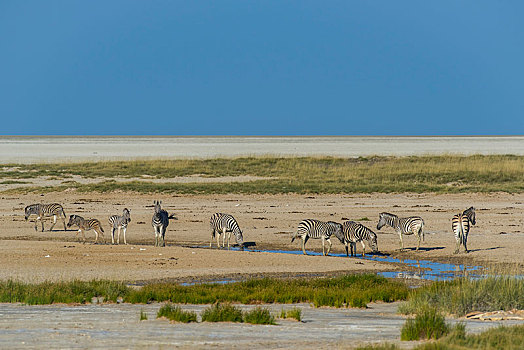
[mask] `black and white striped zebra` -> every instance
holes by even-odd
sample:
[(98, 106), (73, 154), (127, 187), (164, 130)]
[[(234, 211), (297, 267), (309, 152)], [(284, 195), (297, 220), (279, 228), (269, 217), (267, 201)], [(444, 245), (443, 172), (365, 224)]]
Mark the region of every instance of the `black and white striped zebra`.
[[(305, 245), (309, 238), (318, 239), (322, 239), (322, 251), (323, 255), (328, 255), (330, 251), (332, 244), (330, 240), (332, 235), (337, 235), (337, 236), (342, 234), (342, 224), (331, 221), (325, 222), (317, 220), (311, 219), (306, 219), (299, 223), (297, 231), (292, 238), (291, 243), (295, 240), (296, 237), (300, 236), (302, 239), (302, 250), (304, 255), (308, 255), (305, 250)], [(326, 254), (325, 249), (325, 241), (329, 242), (329, 246)]]
[(131, 222), (130, 213), (130, 209), (124, 208), (122, 216), (117, 215), (113, 215), (109, 217), (109, 224), (112, 229), (112, 234), (111, 232), (112, 240), (112, 244), (115, 244), (115, 230), (118, 230), (118, 234), (116, 244), (118, 245), (119, 243), (120, 231), (123, 230), (123, 241), (127, 246), (126, 237), (126, 232), (129, 222)]
[(65, 224), (66, 215), (63, 208), (60, 204), (56, 203), (50, 204), (34, 204), (30, 205), (25, 208), (25, 220), (28, 220), (29, 216), (33, 214), (37, 215), (35, 222), (35, 231), (37, 231), (37, 223), (39, 219), (41, 221), (42, 229), (42, 233), (44, 230), (44, 225), (43, 220), (45, 217), (49, 217), (53, 216), (53, 223), (49, 231), (52, 231), (56, 223), (58, 216), (62, 219), (64, 226), (64, 231), (66, 231), (66, 222)]
[(152, 225), (154, 229), (155, 238), (155, 242), (154, 246), (160, 246), (165, 247), (165, 233), (167, 228), (169, 224), (169, 219), (178, 220), (174, 215), (175, 214), (169, 215), (167, 211), (161, 208), (161, 201), (154, 201), (155, 211), (152, 218)]
[(231, 234), (234, 234), (237, 244), (243, 249), (243, 234), (236, 220), (232, 215), (221, 213), (216, 213), (211, 216), (210, 220), (211, 238), (210, 243), (210, 247), (212, 247), (212, 243), (214, 238), (216, 237), (217, 245), (220, 249), (220, 235), (223, 235), (222, 243), (222, 247), (225, 247), (225, 241), (227, 235), (227, 242), (228, 250), (230, 247), (230, 240)]
[(452, 219), (452, 229), (454, 233), (456, 241), (456, 248), (454, 252), (455, 254), (459, 253), (460, 246), (463, 245), (465, 253), (468, 253), (467, 244), (467, 240), (469, 231), (471, 226), (476, 224), (475, 213), (475, 207), (471, 207), (467, 209), (462, 213), (454, 215)]
[(103, 236), (104, 231), (99, 220), (97, 219), (84, 219), (83, 217), (76, 215), (70, 215), (69, 221), (66, 227), (77, 226), (79, 229), (77, 233), (82, 233), (83, 242), (85, 242), (85, 231), (93, 230), (95, 233), (95, 240), (94, 244), (98, 242), (98, 237), (99, 235)]
[(400, 218), (396, 215), (384, 212), (379, 214), (379, 221), (377, 225), (377, 230), (380, 230), (383, 226), (387, 225), (395, 229), (399, 235), (401, 246), (401, 250), (404, 250), (403, 240), (402, 235), (406, 235), (417, 234), (418, 242), (416, 250), (419, 250), (421, 241), (421, 239), (424, 240), (424, 231), (423, 233), (424, 222), (422, 218), (417, 216), (413, 216), (404, 218)]
[(351, 252), (351, 256), (355, 256), (353, 255), (356, 254), (356, 243), (360, 242), (362, 246), (363, 252), (362, 256), (365, 256), (365, 246), (364, 241), (366, 241), (368, 245), (374, 253), (378, 253), (377, 235), (373, 231), (361, 224), (353, 221), (345, 221), (342, 225), (342, 234), (336, 234), (336, 236), (345, 247), (346, 251), (346, 255), (349, 256), (348, 245), (350, 246)]

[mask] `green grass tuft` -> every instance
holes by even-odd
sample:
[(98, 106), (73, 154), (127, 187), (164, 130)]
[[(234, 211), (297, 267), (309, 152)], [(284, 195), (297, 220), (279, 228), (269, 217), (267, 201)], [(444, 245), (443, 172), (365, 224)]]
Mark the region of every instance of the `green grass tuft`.
[(425, 339), (438, 339), (449, 333), (450, 329), (446, 323), (444, 318), (435, 308), (427, 308), (416, 315), (415, 319), (408, 319), (402, 328), (401, 333), (401, 340), (406, 341)]
[(229, 304), (216, 303), (204, 310), (201, 315), (202, 317), (202, 322), (242, 322), (243, 318), (242, 311), (236, 307)]
[(286, 312), (283, 308), (280, 315), (280, 318), (284, 319), (289, 318), (295, 319), (297, 321), (301, 322), (302, 310), (298, 308), (295, 307), (291, 309), (287, 311)]
[(160, 308), (157, 314), (157, 318), (165, 317), (172, 321), (184, 323), (197, 322), (197, 316), (195, 312), (188, 311), (184, 311), (178, 306), (170, 304), (166, 304)]
[(145, 313), (142, 309), (140, 312), (140, 321), (147, 320), (148, 320), (147, 313)]
[(252, 310), (244, 312), (243, 317), (243, 321), (247, 323), (254, 324), (263, 324), (274, 325), (276, 324), (274, 316), (270, 312), (267, 308), (263, 308), (258, 306)]

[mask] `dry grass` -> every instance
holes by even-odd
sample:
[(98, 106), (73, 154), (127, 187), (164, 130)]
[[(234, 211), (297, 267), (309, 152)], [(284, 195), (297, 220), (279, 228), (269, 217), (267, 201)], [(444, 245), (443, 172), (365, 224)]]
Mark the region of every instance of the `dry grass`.
[(169, 178), (177, 176), (197, 175), (211, 177), (249, 175), (275, 178), (248, 182), (216, 183), (157, 183), (137, 181), (121, 182), (109, 181), (85, 185), (72, 183), (49, 187), (27, 187), (11, 190), (11, 192), (38, 192), (61, 191), (71, 187), (81, 192), (97, 191), (102, 192), (118, 190), (151, 193), (155, 192), (200, 194), (239, 193), (313, 193), (427, 192), (446, 193), (469, 192), (494, 192), (501, 191), (515, 193), (524, 192), (524, 157), (511, 155), (473, 156), (444, 156), (343, 158), (321, 157), (284, 158), (272, 157), (255, 157), (196, 160), (159, 160), (143, 161), (20, 165), (16, 169), (0, 173), (0, 178), (9, 179), (24, 179), (42, 176), (53, 176), (59, 178), (66, 178), (76, 174), (85, 177), (138, 177), (145, 175), (157, 178)]

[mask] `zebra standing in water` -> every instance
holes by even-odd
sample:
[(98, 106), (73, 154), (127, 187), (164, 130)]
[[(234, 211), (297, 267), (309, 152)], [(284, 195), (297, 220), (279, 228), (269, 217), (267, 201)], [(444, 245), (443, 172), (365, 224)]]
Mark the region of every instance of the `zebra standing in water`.
[(454, 253), (455, 254), (459, 253), (460, 246), (463, 245), (465, 253), (468, 253), (467, 245), (467, 241), (468, 235), (470, 229), (470, 225), (476, 225), (475, 212), (475, 207), (471, 207), (467, 209), (462, 213), (454, 215), (452, 219), (452, 229), (454, 233), (457, 244)]
[[(337, 237), (342, 235), (342, 224), (331, 221), (325, 222), (317, 220), (311, 219), (306, 219), (299, 223), (297, 231), (292, 238), (291, 242), (293, 242), (299, 235), (302, 239), (302, 250), (304, 255), (308, 255), (305, 250), (305, 245), (309, 238), (318, 239), (322, 239), (322, 243), (323, 255), (328, 255), (330, 251), (332, 244), (329, 238), (333, 235), (336, 235)], [(325, 241), (329, 242), (329, 246), (325, 254)]]
[(33, 214), (37, 215), (35, 222), (35, 231), (37, 231), (37, 223), (40, 219), (42, 227), (42, 233), (44, 230), (43, 218), (53, 216), (53, 223), (49, 231), (52, 231), (56, 223), (58, 216), (62, 219), (64, 226), (64, 231), (67, 231), (65, 222), (66, 216), (63, 208), (60, 204), (56, 203), (50, 204), (34, 204), (30, 205), (25, 208), (25, 220), (28, 220), (29, 216)]
[(351, 256), (355, 255), (357, 250), (356, 245), (357, 242), (361, 242), (363, 253), (362, 255), (365, 256), (365, 246), (364, 242), (365, 240), (374, 253), (378, 253), (377, 236), (373, 231), (359, 223), (352, 221), (347, 221), (342, 224), (342, 234), (336, 234), (336, 236), (345, 247), (346, 251), (346, 255), (349, 256), (348, 247), (349, 243), (351, 251)]
[(216, 213), (211, 216), (210, 221), (211, 234), (210, 247), (211, 249), (213, 240), (216, 236), (217, 245), (220, 249), (220, 235), (224, 234), (223, 235), (222, 243), (222, 247), (225, 247), (225, 241), (227, 236), (228, 250), (230, 246), (230, 238), (232, 233), (234, 233), (237, 244), (243, 249), (243, 234), (237, 222), (234, 217), (228, 214), (220, 213)]
[(95, 245), (98, 241), (99, 233), (103, 237), (103, 233), (104, 231), (99, 220), (95, 219), (84, 219), (83, 217), (76, 215), (71, 215), (68, 222), (67, 227), (72, 227), (70, 226), (76, 225), (79, 229), (77, 233), (82, 233), (83, 242), (85, 242), (85, 231), (93, 230), (95, 233)]
[(154, 246), (160, 246), (165, 247), (165, 233), (167, 228), (169, 224), (169, 219), (178, 220), (174, 215), (175, 214), (169, 215), (167, 211), (161, 208), (161, 201), (154, 201), (155, 211), (152, 218), (152, 225), (154, 229), (155, 238), (155, 242)]
[(109, 216), (109, 224), (112, 229), (112, 244), (115, 244), (114, 235), (115, 237), (115, 230), (118, 229), (117, 244), (119, 244), (120, 230), (123, 229), (123, 236), (124, 244), (128, 245), (127, 244), (126, 239), (126, 232), (129, 222), (131, 222), (130, 214), (130, 210), (124, 208), (122, 216), (115, 215)]
[(384, 212), (379, 214), (379, 221), (377, 225), (377, 230), (380, 230), (383, 226), (387, 225), (395, 229), (398, 234), (399, 234), (401, 246), (401, 250), (404, 250), (403, 240), (402, 236), (403, 234), (407, 235), (416, 234), (418, 238), (418, 242), (416, 250), (419, 250), (421, 239), (424, 240), (424, 231), (423, 233), (424, 222), (422, 218), (417, 216), (408, 217), (404, 218), (400, 218), (396, 215)]

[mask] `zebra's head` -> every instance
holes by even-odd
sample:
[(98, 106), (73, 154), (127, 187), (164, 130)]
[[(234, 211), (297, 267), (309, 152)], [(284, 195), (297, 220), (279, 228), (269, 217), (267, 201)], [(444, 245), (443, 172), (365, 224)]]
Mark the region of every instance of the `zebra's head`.
[(333, 222), (332, 222), (334, 226), (335, 230), (333, 234), (334, 235), (337, 237), (342, 244), (345, 244), (345, 241), (343, 229), (343, 225), (339, 223)]
[(243, 238), (243, 234), (241, 230), (239, 228), (235, 233), (235, 237), (238, 245), (239, 245), (242, 249), (244, 245)]
[(474, 207), (469, 207), (465, 212), (465, 213), (468, 217), (472, 225), (474, 225), (476, 224), (475, 209)]
[(80, 217), (76, 215), (70, 215), (69, 222), (68, 221), (67, 227), (70, 227), (74, 225), (77, 225), (80, 219)]
[(159, 213), (161, 210), (161, 203), (163, 202), (159, 201), (154, 201), (155, 213)]
[(379, 216), (379, 220), (377, 226), (377, 230), (379, 230), (384, 226), (386, 225), (386, 219), (385, 214), (387, 213), (380, 213)]
[(130, 214), (130, 210), (126, 208), (124, 208), (122, 217), (128, 222), (131, 222)]
[(29, 220), (28, 219), (30, 215), (35, 213), (35, 209), (34, 211), (35, 205), (30, 205), (26, 207), (25, 208), (25, 220)]

